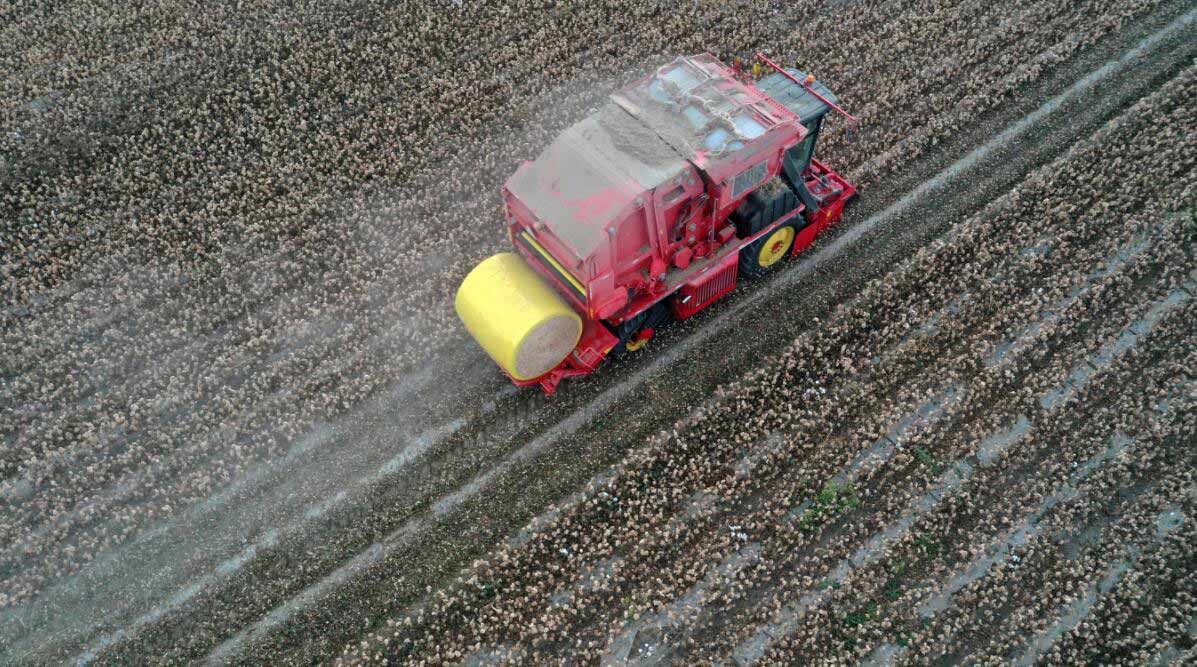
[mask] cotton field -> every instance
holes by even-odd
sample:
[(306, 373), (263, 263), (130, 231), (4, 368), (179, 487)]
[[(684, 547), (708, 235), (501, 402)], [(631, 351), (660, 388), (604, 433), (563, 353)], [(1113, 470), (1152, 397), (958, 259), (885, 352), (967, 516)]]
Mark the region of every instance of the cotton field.
[[(386, 3), (305, 2), (10, 5), (0, 8), (0, 564), (0, 664), (510, 664), (1190, 664), (1195, 658), (1194, 595), (1197, 265), (1194, 257), (1197, 69), (1193, 3), (1164, 0), (873, 1)], [(678, 55), (708, 52), (726, 61), (760, 52), (818, 75), (863, 122), (855, 130), (829, 116), (817, 153), (859, 187), (862, 199), (814, 246), (762, 281), (744, 281), (724, 300), (550, 397), (510, 385), (453, 314), (454, 290), (478, 261), (508, 247), (499, 188), (513, 170), (623, 85)]]

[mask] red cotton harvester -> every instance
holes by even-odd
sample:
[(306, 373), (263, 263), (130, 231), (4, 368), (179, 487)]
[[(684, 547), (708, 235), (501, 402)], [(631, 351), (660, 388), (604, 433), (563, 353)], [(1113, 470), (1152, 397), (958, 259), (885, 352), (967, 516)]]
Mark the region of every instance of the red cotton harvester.
[(456, 310), (470, 333), (518, 386), (538, 385), (551, 395), (563, 378), (591, 373), (607, 355), (640, 349), (667, 320), (688, 318), (733, 290), (739, 275), (760, 276), (810, 246), (817, 235), (840, 219), (844, 207), (856, 197), (856, 189), (813, 155), (824, 116), (832, 109), (845, 115), (831, 90), (802, 71), (780, 67), (760, 54), (757, 60), (776, 71), (757, 81), (707, 54), (679, 58), (612, 95), (599, 110), (564, 131), (535, 161), (522, 163), (502, 188), (509, 236), (517, 252), (496, 254), (479, 264), (464, 280), (456, 295)]

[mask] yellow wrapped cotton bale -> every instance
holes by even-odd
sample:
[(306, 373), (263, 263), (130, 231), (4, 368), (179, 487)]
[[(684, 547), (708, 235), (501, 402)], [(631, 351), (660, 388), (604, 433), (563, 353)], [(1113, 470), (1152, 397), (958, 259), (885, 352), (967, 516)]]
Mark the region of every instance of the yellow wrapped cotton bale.
[(457, 291), (455, 305), (459, 317), (475, 339), (492, 358), (513, 377), (519, 380), (531, 380), (544, 374), (561, 362), (576, 346), (582, 331), (582, 319), (521, 257), (513, 253), (500, 253), (483, 261), (468, 274)]

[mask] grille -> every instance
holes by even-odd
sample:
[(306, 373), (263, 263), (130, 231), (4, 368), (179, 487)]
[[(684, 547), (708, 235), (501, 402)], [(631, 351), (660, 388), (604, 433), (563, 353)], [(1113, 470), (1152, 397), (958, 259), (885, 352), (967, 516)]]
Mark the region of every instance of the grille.
[(737, 198), (762, 181), (766, 175), (767, 163), (762, 162), (747, 169), (736, 176), (733, 182), (733, 198)]
[(675, 316), (680, 319), (689, 317), (732, 290), (736, 283), (738, 268), (737, 257), (733, 254), (720, 268), (694, 282), (681, 287), (673, 301)]

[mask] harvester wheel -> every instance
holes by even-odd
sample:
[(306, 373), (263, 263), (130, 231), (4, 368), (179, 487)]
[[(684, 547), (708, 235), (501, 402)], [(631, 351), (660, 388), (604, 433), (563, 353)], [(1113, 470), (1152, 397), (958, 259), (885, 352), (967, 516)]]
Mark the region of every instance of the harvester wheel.
[(658, 303), (647, 310), (617, 326), (610, 327), (619, 340), (615, 347), (609, 353), (613, 358), (642, 349), (654, 335), (656, 329), (669, 321), (671, 317), (668, 307), (663, 303)]
[(773, 269), (788, 255), (792, 247), (796, 234), (794, 226), (786, 223), (740, 250), (739, 259), (739, 270), (741, 274), (753, 277), (761, 276)]
[(637, 351), (645, 346), (654, 333), (653, 329), (649, 328), (638, 332), (637, 336), (634, 340), (629, 340), (624, 343), (625, 350), (629, 352)]

